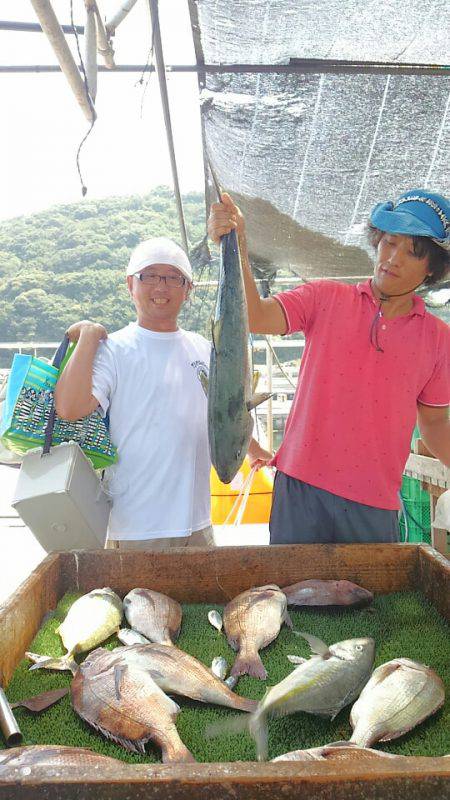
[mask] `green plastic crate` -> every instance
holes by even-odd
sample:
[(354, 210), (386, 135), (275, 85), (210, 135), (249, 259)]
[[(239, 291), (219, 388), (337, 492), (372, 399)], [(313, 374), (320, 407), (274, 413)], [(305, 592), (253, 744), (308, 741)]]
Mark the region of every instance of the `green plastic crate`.
[[(408, 528), (408, 542), (420, 542), (431, 543), (431, 528), (430, 505), (429, 494), (423, 490), (420, 481), (410, 477), (403, 476), (401, 491), (406, 510), (410, 515), (407, 520)], [(402, 512), (399, 523), (401, 538), (402, 541), (406, 541), (406, 526), (404, 514)], [(413, 443), (420, 435), (417, 425), (412, 435), (411, 450), (413, 450)]]

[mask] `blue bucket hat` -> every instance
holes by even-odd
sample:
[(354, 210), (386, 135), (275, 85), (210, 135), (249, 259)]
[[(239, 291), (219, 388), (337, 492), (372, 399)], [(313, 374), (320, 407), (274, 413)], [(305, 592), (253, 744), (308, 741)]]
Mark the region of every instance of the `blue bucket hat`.
[(412, 236), (420, 236), (429, 238), (445, 250), (450, 251), (450, 202), (443, 196), (420, 189), (413, 189), (404, 193), (394, 202), (389, 201), (377, 204), (372, 211), (370, 219), (372, 224), (381, 231)]

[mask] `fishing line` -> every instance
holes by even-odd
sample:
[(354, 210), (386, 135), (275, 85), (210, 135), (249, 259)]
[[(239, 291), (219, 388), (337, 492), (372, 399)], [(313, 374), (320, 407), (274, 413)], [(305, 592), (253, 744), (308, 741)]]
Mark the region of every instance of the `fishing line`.
[(80, 61), (81, 72), (82, 72), (87, 100), (92, 112), (92, 121), (88, 130), (81, 142), (78, 148), (76, 156), (76, 165), (80, 180), (83, 198), (87, 193), (87, 187), (84, 183), (80, 166), (80, 156), (81, 150), (92, 130), (96, 120), (96, 116), (93, 103), (89, 93), (87, 78), (80, 48), (78, 32), (74, 23), (73, 12), (73, 0), (70, 0), (70, 14), (71, 24), (75, 37), (78, 54)]

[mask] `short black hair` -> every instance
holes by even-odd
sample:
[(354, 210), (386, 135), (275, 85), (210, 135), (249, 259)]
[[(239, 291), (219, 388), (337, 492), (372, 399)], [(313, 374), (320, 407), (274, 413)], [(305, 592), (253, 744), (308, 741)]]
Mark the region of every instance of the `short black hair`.
[[(429, 261), (428, 265), (431, 275), (427, 275), (423, 284), (430, 286), (438, 283), (450, 274), (450, 251), (441, 247), (430, 238), (426, 237), (414, 235), (410, 237), (413, 243), (414, 254), (420, 258), (427, 256)], [(385, 232), (374, 226), (369, 222), (367, 225), (367, 234), (369, 242), (376, 249), (382, 237)]]

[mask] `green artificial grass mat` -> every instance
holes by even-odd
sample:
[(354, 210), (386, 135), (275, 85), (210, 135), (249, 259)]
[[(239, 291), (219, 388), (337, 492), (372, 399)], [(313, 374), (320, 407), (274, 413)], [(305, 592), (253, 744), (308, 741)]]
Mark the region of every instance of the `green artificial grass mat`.
[[(450, 752), (450, 646), (449, 627), (433, 606), (420, 593), (397, 593), (377, 596), (372, 606), (364, 609), (289, 609), (295, 629), (313, 634), (329, 644), (352, 637), (372, 636), (376, 643), (375, 667), (396, 657), (405, 657), (430, 665), (445, 682), (447, 697), (445, 706), (423, 723), (401, 738), (375, 746), (389, 753), (420, 756), (441, 756)], [(160, 762), (160, 751), (149, 742), (146, 756), (136, 755), (109, 741), (80, 719), (72, 708), (69, 694), (54, 706), (36, 715), (20, 707), (14, 710), (26, 745), (53, 744), (87, 747), (96, 752), (134, 763)], [(207, 725), (241, 713), (228, 709), (175, 697), (182, 709), (177, 719), (177, 728), (183, 741), (199, 762), (255, 760), (255, 746), (248, 733), (233, 734), (225, 733), (211, 739), (204, 736)], [(269, 721), (269, 759), (293, 749), (311, 748), (351, 737), (349, 714), (351, 706), (346, 706), (332, 722), (302, 712)], [(205, 604), (183, 605), (182, 629), (177, 645), (209, 666), (214, 656), (225, 656), (230, 669), (235, 656), (225, 637), (209, 624), (206, 613), (213, 608), (223, 612), (222, 606)], [(246, 676), (239, 680), (236, 691), (244, 696), (260, 700), (267, 688), (283, 679), (293, 668), (286, 657), (289, 653), (309, 657), (310, 651), (306, 642), (283, 625), (277, 640), (260, 652), (269, 676), (266, 682)], [(71, 685), (71, 673), (40, 670), (29, 672), (29, 660), (23, 660), (17, 668), (6, 692), (11, 703), (48, 690)], [(56, 656), (63, 655), (64, 649), (56, 629), (79, 594), (65, 594), (52, 617), (46, 620), (29, 648), (33, 652)], [(120, 644), (114, 635), (103, 645), (111, 650)], [(77, 660), (82, 661), (87, 655), (81, 653)], [(5, 746), (0, 736), (0, 748)]]

